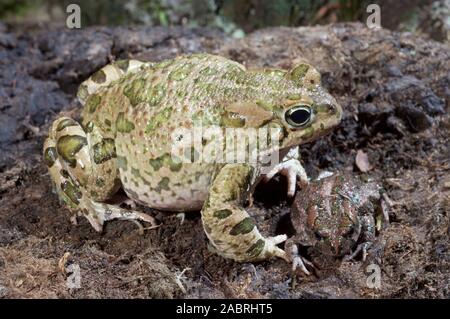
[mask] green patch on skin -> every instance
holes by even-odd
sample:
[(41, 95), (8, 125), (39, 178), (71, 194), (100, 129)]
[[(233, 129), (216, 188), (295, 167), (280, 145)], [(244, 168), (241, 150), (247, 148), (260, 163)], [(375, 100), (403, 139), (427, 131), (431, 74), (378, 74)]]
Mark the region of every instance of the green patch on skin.
[(99, 70), (91, 76), (91, 80), (96, 83), (100, 84), (105, 82), (106, 80), (106, 75), (104, 71), (103, 70)]
[(61, 184), (61, 188), (65, 195), (69, 198), (71, 202), (77, 205), (79, 204), (79, 199), (83, 198), (82, 197), (82, 195), (81, 191), (70, 182), (69, 181), (65, 181)]
[(149, 121), (145, 130), (145, 133), (147, 134), (154, 133), (152, 132), (162, 124), (166, 123), (166, 122), (169, 118), (172, 112), (172, 107), (167, 107), (157, 114), (153, 119), (149, 120)]
[(146, 170), (144, 171), (147, 175), (151, 176), (154, 174), (150, 171)]
[(273, 69), (264, 69), (264, 74), (268, 75), (273, 77), (280, 78), (284, 77), (286, 73), (287, 72), (283, 70)]
[(77, 93), (77, 97), (82, 100), (85, 100), (88, 96), (88, 90), (86, 85), (80, 85), (80, 86)]
[(232, 191), (226, 194), (225, 195), (223, 199), (226, 202), (228, 202), (236, 200), (238, 197), (239, 190), (236, 190)]
[(246, 253), (250, 258), (254, 258), (258, 256), (263, 250), (265, 245), (265, 241), (262, 239), (260, 239), (246, 251)]
[(308, 139), (314, 136), (314, 132), (315, 132), (314, 128), (311, 126), (306, 128), (305, 127), (303, 138)]
[(59, 198), (67, 205), (71, 208), (73, 209), (77, 209), (78, 208), (77, 204), (76, 204), (73, 202), (71, 200), (65, 193), (61, 191), (62, 192), (58, 192)]
[(187, 95), (187, 92), (184, 90), (177, 90), (176, 93), (176, 95), (179, 100), (183, 100)]
[(98, 198), (98, 193), (96, 191), (92, 190), (90, 192), (91, 197), (94, 198)]
[(100, 142), (94, 145), (93, 147), (94, 161), (96, 164), (100, 164), (106, 161), (116, 157), (116, 152), (114, 140), (110, 138), (105, 138)]
[(62, 176), (67, 179), (71, 179), (71, 177), (68, 171), (64, 169), (61, 169), (60, 172), (61, 176)]
[(157, 159), (151, 159), (149, 160), (149, 164), (152, 166), (155, 171), (158, 171), (162, 166), (162, 160), (161, 162), (160, 158), (155, 158)]
[(316, 106), (316, 112), (319, 113), (327, 113), (333, 110), (328, 104), (320, 104)]
[(201, 110), (192, 115), (191, 119), (194, 126), (205, 125), (209, 125), (213, 126), (215, 125), (219, 125), (221, 121), (218, 115), (209, 113), (210, 114), (205, 114), (203, 110)]
[(240, 128), (245, 126), (245, 118), (244, 118), (238, 114), (233, 112), (225, 112), (221, 119), (221, 126), (231, 128)]
[(125, 171), (127, 170), (127, 158), (122, 156), (117, 156), (117, 166)]
[(75, 156), (87, 143), (87, 139), (84, 137), (76, 135), (65, 135), (60, 138), (57, 142), (57, 151), (60, 156), (72, 167), (76, 167), (76, 160)]
[(52, 167), (56, 160), (58, 156), (57, 151), (55, 147), (48, 147), (44, 152), (44, 160), (46, 164), (48, 167)]
[(141, 179), (144, 185), (149, 186), (151, 186), (151, 183), (143, 177), (141, 177)]
[(164, 97), (166, 92), (166, 91), (165, 87), (161, 84), (157, 84), (151, 88), (148, 95), (147, 101), (151, 106), (155, 106), (159, 104)]
[(137, 79), (126, 85), (123, 90), (123, 94), (128, 98), (132, 106), (135, 106), (141, 102), (145, 102), (145, 97), (143, 94), (144, 90), (145, 92), (145, 87), (146, 83), (145, 79)]
[(268, 103), (267, 101), (258, 100), (256, 103), (258, 106), (268, 111), (273, 111), (275, 107), (272, 103)]
[(92, 132), (94, 128), (94, 123), (92, 121), (88, 121), (90, 122), (87, 122), (84, 128), (84, 131), (87, 133), (92, 133)]
[(109, 128), (111, 125), (111, 121), (109, 119), (105, 119), (104, 121), (105, 125), (107, 125)]
[(224, 209), (216, 211), (213, 214), (213, 216), (219, 219), (224, 219), (231, 215), (232, 213), (232, 211), (228, 209)]
[(167, 60), (163, 61), (159, 63), (154, 66), (155, 69), (162, 69), (166, 67), (171, 65), (174, 61), (172, 60)]
[(128, 121), (125, 117), (125, 113), (124, 112), (120, 112), (122, 113), (119, 113), (116, 122), (116, 127), (118, 132), (124, 133), (128, 133), (132, 131), (135, 127), (135, 126), (132, 122)]
[(115, 65), (120, 68), (123, 72), (126, 72), (128, 70), (129, 64), (129, 60), (119, 60), (115, 62)]
[(98, 177), (96, 180), (96, 186), (99, 187), (103, 187), (105, 186), (105, 182), (102, 178)]
[(237, 224), (231, 229), (229, 234), (233, 236), (241, 235), (242, 234), (246, 234), (251, 232), (255, 226), (255, 224), (252, 218), (251, 217), (247, 217)]
[(310, 67), (310, 65), (306, 64), (300, 64), (290, 71), (290, 75), (291, 79), (298, 82), (302, 80), (308, 71)]
[(170, 181), (168, 177), (163, 177), (159, 182), (155, 190), (156, 192), (161, 193), (162, 190), (166, 190), (166, 191), (170, 190), (169, 185)]
[(137, 178), (140, 178), (141, 176), (139, 169), (137, 169), (133, 167), (131, 167), (131, 174)]
[(203, 69), (198, 73), (205, 76), (207, 76), (213, 75), (217, 74), (217, 69), (211, 68), (212, 67), (207, 67)]
[(57, 131), (61, 131), (65, 128), (71, 126), (77, 126), (78, 124), (77, 122), (72, 119), (68, 118), (66, 119), (64, 119), (59, 122), (56, 129)]
[(216, 90), (217, 92), (218, 87), (215, 84), (208, 82), (204, 83), (200, 83), (196, 86), (202, 90), (208, 95), (213, 95)]
[(94, 113), (96, 110), (101, 101), (101, 96), (97, 94), (93, 94), (89, 96), (86, 102), (86, 106), (89, 113)]
[(169, 167), (169, 169), (173, 172), (177, 172), (181, 170), (182, 164), (180, 161), (176, 159), (172, 159), (171, 155), (167, 153), (166, 153), (161, 156), (157, 158), (151, 159), (150, 158), (149, 163), (153, 168), (156, 172), (157, 171), (162, 167)]
[(184, 79), (188, 76), (192, 69), (192, 65), (190, 64), (185, 64), (172, 71), (169, 76), (169, 79), (177, 81), (180, 81)]
[(291, 94), (286, 97), (290, 100), (301, 100), (302, 96), (301, 94)]

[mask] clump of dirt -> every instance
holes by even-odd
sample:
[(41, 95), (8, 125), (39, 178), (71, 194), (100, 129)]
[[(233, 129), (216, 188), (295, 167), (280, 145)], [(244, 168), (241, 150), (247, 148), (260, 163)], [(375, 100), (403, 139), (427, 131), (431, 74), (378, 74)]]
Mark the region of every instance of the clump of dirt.
[[(372, 297), (449, 297), (449, 248), (450, 166), (449, 117), (450, 51), (448, 45), (416, 37), (410, 34), (368, 29), (360, 24), (337, 24), (327, 26), (300, 28), (273, 28), (257, 31), (240, 40), (233, 40), (214, 30), (173, 28), (91, 28), (75, 31), (57, 29), (31, 32), (10, 32), (6, 26), (0, 26), (0, 234), (0, 298), (30, 298), (34, 297), (75, 298), (105, 297), (116, 298), (155, 298), (273, 297), (277, 298)], [(386, 191), (391, 223), (380, 235), (366, 262), (356, 260), (344, 262), (326, 277), (305, 276), (291, 272), (291, 267), (280, 259), (254, 264), (239, 264), (222, 258), (209, 251), (198, 213), (186, 214), (184, 221), (175, 214), (161, 213), (141, 207), (156, 216), (163, 226), (140, 235), (135, 225), (129, 222), (115, 221), (108, 223), (102, 233), (96, 233), (84, 219), (75, 227), (69, 221), (67, 211), (52, 191), (51, 183), (41, 156), (42, 143), (51, 122), (62, 110), (77, 118), (81, 107), (73, 100), (76, 86), (102, 66), (115, 59), (128, 58), (156, 61), (191, 52), (212, 52), (234, 59), (250, 67), (267, 66), (289, 68), (300, 60), (307, 60), (322, 72), (322, 82), (345, 109), (343, 122), (331, 135), (301, 147), (302, 160), (309, 175), (314, 177), (324, 170), (360, 173), (354, 159), (359, 150), (367, 154), (369, 170), (362, 175), (379, 180)], [(290, 200), (286, 198), (284, 178), (278, 178), (257, 188), (254, 206), (249, 209), (264, 234), (292, 233), (289, 227)], [(372, 263), (381, 270), (381, 283), (378, 288), (367, 285)], [(81, 279), (80, 288), (70, 288), (73, 272), (79, 266)]]

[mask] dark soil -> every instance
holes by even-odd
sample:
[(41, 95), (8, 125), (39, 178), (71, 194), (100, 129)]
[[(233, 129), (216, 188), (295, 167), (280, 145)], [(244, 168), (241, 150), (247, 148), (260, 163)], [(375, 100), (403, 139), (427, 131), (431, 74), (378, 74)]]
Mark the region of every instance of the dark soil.
[[(212, 298), (223, 297), (252, 298), (256, 297), (291, 298), (353, 297), (372, 298), (450, 298), (449, 290), (450, 134), (449, 100), (450, 92), (450, 52), (449, 45), (386, 30), (372, 31), (359, 24), (339, 24), (321, 27), (264, 29), (239, 40), (233, 40), (214, 30), (171, 28), (92, 28), (76, 31), (63, 29), (12, 31), (0, 23), (0, 298)], [(330, 274), (321, 278), (291, 272), (291, 267), (280, 259), (254, 264), (237, 264), (209, 252), (198, 213), (188, 214), (183, 222), (174, 214), (152, 212), (164, 225), (141, 236), (133, 223), (118, 221), (109, 222), (101, 234), (95, 232), (84, 219), (75, 227), (69, 221), (67, 211), (52, 191), (49, 177), (41, 156), (42, 144), (52, 120), (62, 111), (78, 118), (81, 108), (73, 99), (78, 84), (102, 66), (115, 59), (132, 57), (144, 60), (157, 61), (182, 54), (202, 51), (217, 53), (241, 62), (249, 67), (266, 66), (288, 68), (301, 59), (309, 60), (323, 75), (323, 83), (338, 100), (345, 110), (343, 123), (331, 135), (302, 147), (302, 159), (309, 175), (315, 177), (321, 170), (346, 171), (365, 175), (380, 182), (389, 200), (390, 225), (380, 234), (370, 253), (369, 261), (356, 260), (342, 263)], [(249, 209), (266, 235), (288, 231), (290, 203), (286, 198), (284, 180), (279, 179), (258, 187), (254, 207)], [(366, 285), (368, 261), (381, 267), (381, 287), (373, 290)], [(72, 265), (80, 266), (81, 289), (69, 289), (66, 284)], [(373, 169), (361, 174), (355, 164), (357, 150), (365, 151)]]

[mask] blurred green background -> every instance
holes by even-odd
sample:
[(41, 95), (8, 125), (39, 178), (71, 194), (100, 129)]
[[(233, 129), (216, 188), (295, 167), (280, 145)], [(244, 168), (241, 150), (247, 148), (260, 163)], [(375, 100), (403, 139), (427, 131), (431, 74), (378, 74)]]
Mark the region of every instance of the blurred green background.
[(367, 17), (366, 8), (369, 3), (376, 3), (380, 5), (382, 26), (393, 30), (417, 32), (441, 41), (448, 41), (450, 32), (450, 0), (381, 0), (377, 1), (357, 0), (250, 0), (133, 0), (120, 1), (116, 0), (60, 0), (0, 0), (0, 20), (18, 26), (26, 24), (63, 24), (66, 17), (65, 9), (68, 4), (75, 3), (80, 5), (82, 14), (82, 26), (99, 25), (149, 25), (174, 26), (181, 25), (195, 27), (216, 27), (235, 37), (242, 37), (247, 33), (263, 27), (278, 26), (302, 26), (347, 21), (366, 21)]

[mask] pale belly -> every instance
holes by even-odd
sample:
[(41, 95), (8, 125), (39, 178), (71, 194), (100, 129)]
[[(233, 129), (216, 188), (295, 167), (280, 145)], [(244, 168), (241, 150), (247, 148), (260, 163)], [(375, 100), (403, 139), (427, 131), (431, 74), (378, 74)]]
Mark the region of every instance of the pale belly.
[[(191, 211), (200, 210), (209, 192), (209, 188), (213, 175), (215, 169), (215, 165), (209, 164), (192, 164), (188, 163), (183, 165), (178, 171), (174, 171), (169, 168), (164, 166), (155, 171), (151, 169), (138, 169), (132, 166), (126, 170), (120, 167), (120, 177), (123, 189), (131, 199), (142, 205), (161, 210), (170, 211)], [(139, 164), (145, 165), (148, 168), (148, 164), (144, 162)], [(134, 163), (135, 167), (139, 166)]]

